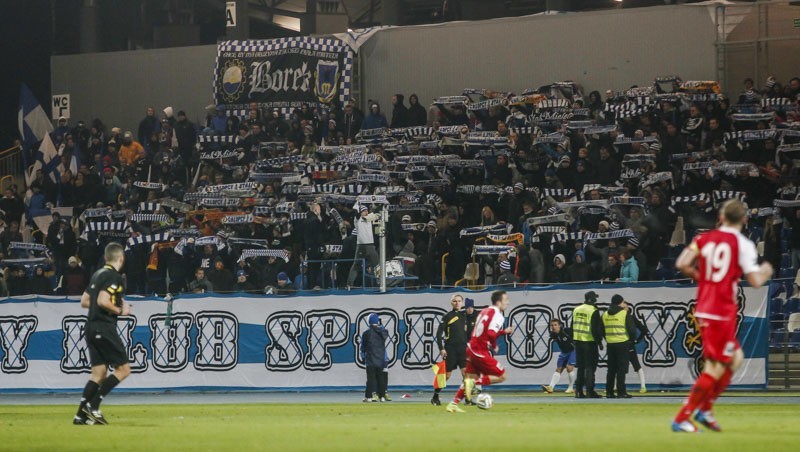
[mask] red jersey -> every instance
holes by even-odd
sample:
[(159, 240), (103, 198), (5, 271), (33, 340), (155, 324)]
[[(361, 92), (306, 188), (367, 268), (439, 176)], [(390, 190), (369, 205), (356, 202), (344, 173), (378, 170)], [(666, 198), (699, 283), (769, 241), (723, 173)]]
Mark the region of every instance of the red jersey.
[(490, 351), (496, 347), (498, 337), (505, 334), (504, 327), (504, 316), (500, 309), (494, 306), (490, 306), (482, 310), (477, 317), (471, 338), (468, 343), (468, 348), (476, 355), (482, 357), (491, 356)]
[(723, 226), (719, 228), (697, 236), (690, 245), (690, 249), (698, 255), (698, 293), (695, 317), (716, 320), (732, 320), (736, 318), (738, 310), (736, 298), (739, 281), (743, 274), (757, 272), (759, 268), (757, 261), (758, 256), (754, 244), (737, 230), (733, 228)]

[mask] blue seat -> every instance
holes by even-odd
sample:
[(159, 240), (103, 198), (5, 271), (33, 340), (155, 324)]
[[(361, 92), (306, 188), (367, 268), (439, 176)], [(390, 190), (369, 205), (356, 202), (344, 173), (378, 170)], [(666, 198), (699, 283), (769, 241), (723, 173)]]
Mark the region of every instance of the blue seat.
[(788, 345), (790, 348), (795, 350), (800, 349), (800, 329), (797, 329), (789, 334), (789, 343)]
[(783, 317), (786, 321), (790, 315), (796, 313), (800, 312), (800, 298), (792, 298), (787, 301), (783, 307)]
[(795, 275), (795, 270), (790, 267), (784, 267), (780, 269), (779, 277), (782, 278), (793, 278)]
[(791, 255), (788, 253), (783, 253), (781, 256), (781, 267), (783, 268), (787, 267), (791, 267)]
[(775, 297), (770, 300), (770, 317), (771, 319), (779, 317), (781, 318), (783, 317), (784, 299)]
[(786, 330), (783, 328), (777, 328), (771, 332), (769, 346), (771, 350), (779, 349), (783, 347), (785, 332)]

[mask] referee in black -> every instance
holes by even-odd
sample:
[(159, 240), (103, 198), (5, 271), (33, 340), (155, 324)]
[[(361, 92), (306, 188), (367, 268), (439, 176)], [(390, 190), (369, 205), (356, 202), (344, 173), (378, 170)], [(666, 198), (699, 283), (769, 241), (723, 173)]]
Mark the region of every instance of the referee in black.
[[(85, 337), (91, 363), (91, 376), (84, 389), (77, 413), (72, 422), (77, 425), (90, 424), (104, 425), (108, 424), (99, 408), (104, 397), (131, 373), (130, 367), (127, 353), (118, 334), (116, 326), (118, 316), (131, 314), (130, 305), (124, 302), (125, 282), (120, 272), (125, 261), (123, 245), (113, 242), (106, 246), (104, 254), (105, 265), (94, 273), (86, 290), (81, 296), (81, 307), (89, 308), (85, 331)], [(114, 373), (107, 377), (108, 366), (114, 366)]]
[[(446, 360), (446, 378), (449, 379), (453, 370), (460, 368), (463, 380), (466, 366), (467, 324), (466, 313), (462, 310), (463, 302), (463, 296), (456, 294), (451, 297), (451, 311), (444, 315), (440, 324), (437, 330), (436, 337), (441, 356)], [(441, 404), (439, 397), (440, 388), (436, 388), (430, 403), (437, 406)]]

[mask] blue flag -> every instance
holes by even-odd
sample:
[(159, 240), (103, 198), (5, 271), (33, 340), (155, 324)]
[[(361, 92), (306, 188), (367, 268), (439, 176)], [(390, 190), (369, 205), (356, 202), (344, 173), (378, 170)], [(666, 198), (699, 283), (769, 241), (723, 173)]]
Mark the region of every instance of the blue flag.
[(26, 169), (29, 163), (27, 160), (27, 152), (48, 134), (53, 131), (52, 123), (42, 107), (27, 86), (22, 83), (20, 91), (20, 102), (18, 114), (18, 124), (20, 135), (22, 138), (24, 162)]

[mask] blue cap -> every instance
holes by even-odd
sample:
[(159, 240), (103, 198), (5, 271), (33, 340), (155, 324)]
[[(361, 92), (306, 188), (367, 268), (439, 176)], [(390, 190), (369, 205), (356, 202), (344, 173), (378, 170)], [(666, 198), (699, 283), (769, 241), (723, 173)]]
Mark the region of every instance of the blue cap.
[(237, 278), (238, 277), (243, 276), (247, 276), (247, 274), (246, 270), (242, 269), (238, 270), (236, 273)]
[(277, 279), (279, 281), (288, 281), (289, 279), (288, 275), (284, 272), (280, 272), (279, 274), (278, 272)]
[(370, 325), (376, 325), (380, 324), (380, 319), (378, 314), (377, 313), (373, 313), (369, 315), (368, 321)]
[(465, 308), (475, 307), (474, 306), (474, 299), (470, 298), (466, 298), (465, 301)]

